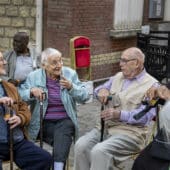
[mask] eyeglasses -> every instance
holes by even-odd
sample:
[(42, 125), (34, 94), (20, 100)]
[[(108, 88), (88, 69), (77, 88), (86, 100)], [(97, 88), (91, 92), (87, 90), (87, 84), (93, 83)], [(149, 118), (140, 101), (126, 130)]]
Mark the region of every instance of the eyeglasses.
[(132, 59), (130, 59), (120, 58), (119, 61), (121, 63), (127, 64), (129, 62), (134, 60), (138, 60), (134, 58)]
[(63, 63), (62, 59), (61, 61), (54, 61), (51, 63), (49, 64), (53, 67), (57, 66), (55, 65), (59, 66), (57, 65), (62, 65)]

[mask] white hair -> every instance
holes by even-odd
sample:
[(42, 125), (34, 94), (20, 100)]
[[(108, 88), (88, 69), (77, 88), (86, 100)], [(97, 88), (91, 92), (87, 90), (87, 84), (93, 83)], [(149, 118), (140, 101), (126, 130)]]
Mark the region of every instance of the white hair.
[(41, 64), (45, 64), (46, 63), (48, 58), (53, 55), (57, 55), (59, 57), (63, 56), (62, 55), (62, 53), (56, 49), (52, 48), (47, 48), (42, 52), (41, 57)]

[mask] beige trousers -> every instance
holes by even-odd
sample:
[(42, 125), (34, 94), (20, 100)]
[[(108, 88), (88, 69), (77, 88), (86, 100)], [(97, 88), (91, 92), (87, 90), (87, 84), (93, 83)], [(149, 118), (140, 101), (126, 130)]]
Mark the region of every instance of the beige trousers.
[(75, 145), (74, 169), (75, 170), (114, 170), (114, 165), (117, 165), (123, 161), (127, 159), (133, 154), (140, 151), (144, 146), (145, 144), (144, 140), (139, 136), (135, 133), (130, 135), (127, 135), (125, 129), (124, 133), (116, 132), (115, 130), (114, 134), (105, 136), (105, 140), (102, 142), (98, 141), (100, 140), (100, 132), (101, 131), (96, 128), (94, 128), (94, 129), (83, 136), (79, 138)]

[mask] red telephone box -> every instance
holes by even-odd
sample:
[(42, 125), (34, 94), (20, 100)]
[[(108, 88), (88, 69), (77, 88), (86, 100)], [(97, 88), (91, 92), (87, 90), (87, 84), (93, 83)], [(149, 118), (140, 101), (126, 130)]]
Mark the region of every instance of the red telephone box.
[(77, 36), (71, 39), (70, 40), (70, 44), (71, 60), (71, 65), (73, 69), (87, 69), (88, 79), (90, 79), (91, 70), (90, 69), (90, 41), (88, 37), (82, 36)]

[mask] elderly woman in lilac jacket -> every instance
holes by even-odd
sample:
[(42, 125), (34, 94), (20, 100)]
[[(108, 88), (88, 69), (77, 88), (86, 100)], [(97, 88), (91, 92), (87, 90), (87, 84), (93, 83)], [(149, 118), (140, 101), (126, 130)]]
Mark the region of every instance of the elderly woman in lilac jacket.
[[(78, 126), (77, 119), (76, 106), (76, 102), (83, 103), (89, 99), (89, 95), (86, 89), (83, 84), (79, 81), (78, 77), (75, 71), (67, 67), (63, 67), (63, 64), (61, 54), (58, 50), (51, 48), (46, 48), (42, 53), (41, 60), (42, 68), (35, 71), (29, 74), (25, 82), (19, 90), (21, 97), (26, 101), (30, 103), (32, 115), (31, 123), (28, 125), (29, 136), (32, 140), (36, 140), (40, 129), (40, 123), (39, 114), (40, 106), (39, 101), (44, 100), (44, 106), (43, 113), (44, 117), (43, 122), (43, 140), (45, 141), (54, 147), (54, 170), (63, 170), (69, 151), (74, 135), (77, 135)], [(45, 92), (46, 96), (45, 100), (43, 98), (43, 92)]]

